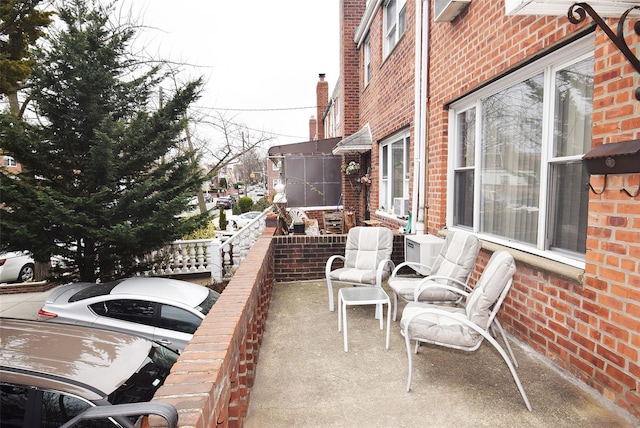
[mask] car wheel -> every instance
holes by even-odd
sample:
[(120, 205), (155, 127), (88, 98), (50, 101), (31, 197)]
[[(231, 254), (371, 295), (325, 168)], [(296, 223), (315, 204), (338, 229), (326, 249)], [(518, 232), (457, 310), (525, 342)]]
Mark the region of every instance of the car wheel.
[(33, 279), (34, 277), (34, 264), (29, 263), (23, 266), (20, 271), (17, 280), (21, 282), (26, 282)]

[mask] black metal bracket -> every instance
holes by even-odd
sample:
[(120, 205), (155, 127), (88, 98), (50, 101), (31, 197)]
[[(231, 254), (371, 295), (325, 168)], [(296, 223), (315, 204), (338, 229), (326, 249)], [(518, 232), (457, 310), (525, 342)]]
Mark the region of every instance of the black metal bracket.
[(599, 195), (603, 194), (606, 189), (607, 185), (607, 177), (608, 177), (605, 173), (604, 178), (604, 183), (602, 189), (598, 191), (592, 186), (590, 181), (586, 183), (585, 188), (585, 190), (591, 190), (595, 195)]
[[(627, 17), (632, 10), (636, 9), (640, 10), (640, 6), (634, 6), (628, 9), (622, 14), (618, 23), (617, 32), (617, 36), (591, 6), (586, 3), (575, 3), (569, 8), (568, 15), (568, 19), (571, 23), (576, 24), (580, 23), (586, 19), (586, 14), (589, 14), (596, 23), (605, 33), (627, 59), (639, 74), (640, 72), (640, 61), (629, 48), (624, 38), (624, 24)], [(637, 35), (640, 35), (640, 20), (634, 24), (634, 30)], [(636, 100), (640, 101), (640, 87), (637, 87), (635, 93)]]
[(622, 192), (626, 193), (629, 197), (634, 198), (640, 195), (640, 184), (639, 186), (635, 191), (634, 193), (629, 192), (626, 188), (621, 189), (621, 193)]

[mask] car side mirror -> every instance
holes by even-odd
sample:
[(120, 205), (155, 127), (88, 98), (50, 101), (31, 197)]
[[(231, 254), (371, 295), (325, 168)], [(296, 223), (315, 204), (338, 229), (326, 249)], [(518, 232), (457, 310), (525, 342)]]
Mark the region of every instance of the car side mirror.
[(120, 423), (123, 417), (131, 416), (154, 415), (163, 417), (167, 422), (169, 428), (173, 428), (177, 427), (178, 417), (178, 413), (174, 406), (167, 403), (159, 402), (141, 402), (143, 403), (119, 404), (121, 405), (91, 407), (61, 426), (61, 428), (70, 428), (82, 421), (103, 419), (110, 418), (118, 418)]

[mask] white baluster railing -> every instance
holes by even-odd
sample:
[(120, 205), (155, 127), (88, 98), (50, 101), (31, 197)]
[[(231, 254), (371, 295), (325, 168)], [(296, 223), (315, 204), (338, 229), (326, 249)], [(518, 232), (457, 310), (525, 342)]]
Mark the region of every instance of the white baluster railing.
[(149, 276), (162, 276), (210, 272), (213, 282), (220, 282), (231, 277), (233, 273), (248, 253), (251, 247), (256, 241), (266, 226), (266, 214), (272, 209), (270, 207), (244, 227), (234, 233), (222, 231), (216, 233), (216, 238), (207, 239), (181, 240), (175, 241), (165, 247), (150, 254), (148, 260), (152, 265), (151, 269), (144, 273)]

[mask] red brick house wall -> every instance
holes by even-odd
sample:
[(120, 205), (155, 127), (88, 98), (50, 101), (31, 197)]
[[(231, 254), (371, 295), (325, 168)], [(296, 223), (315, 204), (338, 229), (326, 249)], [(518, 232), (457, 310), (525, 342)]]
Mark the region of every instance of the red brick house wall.
[[(345, 126), (342, 136), (347, 137), (368, 124), (371, 130), (373, 143), (370, 155), (370, 175), (376, 181), (379, 176), (379, 143), (396, 132), (407, 128), (410, 133), (410, 151), (413, 155), (415, 141), (413, 128), (414, 116), (414, 91), (413, 87), (415, 67), (415, 1), (406, 1), (406, 29), (391, 52), (385, 58), (382, 51), (383, 39), (383, 8), (379, 7), (375, 12), (368, 31), (370, 43), (370, 80), (366, 85), (364, 79), (364, 42), (357, 50), (353, 32), (349, 39), (342, 38), (347, 47), (341, 47), (342, 64), (350, 64), (354, 60), (358, 65), (354, 68), (342, 68), (341, 78), (345, 97), (356, 97), (351, 104), (343, 103), (345, 114), (357, 122), (355, 126)], [(344, 207), (356, 207), (358, 224), (362, 223), (366, 200), (365, 191), (355, 192), (348, 183), (343, 184)], [(342, 18), (348, 20), (342, 26), (359, 25), (364, 11), (365, 0), (342, 2), (341, 8)], [(387, 217), (376, 215), (376, 211), (380, 206), (378, 185), (372, 185), (369, 189), (368, 201), (372, 219), (378, 220), (391, 226), (395, 231), (403, 223)], [(345, 157), (345, 164), (352, 160), (360, 161), (359, 155)], [(355, 117), (349, 108), (357, 108), (359, 113)], [(355, 74), (345, 76), (349, 70)], [(362, 170), (361, 176), (368, 171)]]
[[(606, 191), (600, 195), (590, 194), (586, 263), (582, 281), (567, 279), (519, 260), (513, 288), (505, 302), (501, 317), (507, 326), (516, 336), (621, 407), (640, 418), (640, 198), (627, 196), (621, 189), (637, 190), (640, 180), (639, 174), (609, 175)], [(429, 178), (427, 228), (432, 234), (446, 225), (448, 118), (446, 103), (565, 39), (591, 23), (590, 19), (580, 25), (572, 25), (565, 17), (505, 16), (503, 2), (474, 0), (466, 11), (451, 23), (432, 23), (429, 81), (428, 128)], [(640, 102), (633, 98), (634, 89), (640, 85), (640, 78), (601, 30), (597, 29), (595, 45), (593, 145), (640, 138)], [(636, 55), (640, 55), (640, 39), (636, 36), (628, 36)], [(593, 176), (590, 181), (595, 188), (602, 189), (602, 176)], [(485, 265), (489, 254), (483, 251), (479, 265)], [(608, 18), (609, 25), (615, 29), (618, 20)]]
[(365, 2), (362, 0), (340, 0), (340, 20), (341, 24), (340, 47), (340, 96), (341, 102), (339, 108), (339, 114), (342, 119), (336, 133), (344, 138), (356, 132), (359, 128), (359, 111), (358, 107), (359, 81), (359, 59), (357, 50), (354, 42), (353, 42), (356, 29), (360, 23), (360, 18), (364, 12)]

